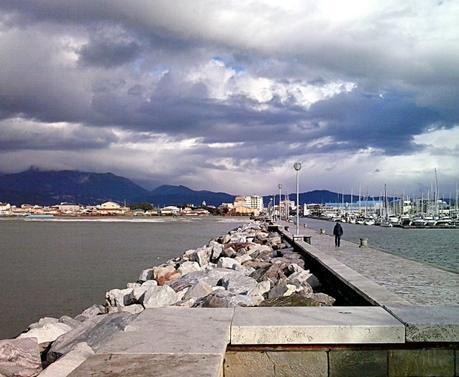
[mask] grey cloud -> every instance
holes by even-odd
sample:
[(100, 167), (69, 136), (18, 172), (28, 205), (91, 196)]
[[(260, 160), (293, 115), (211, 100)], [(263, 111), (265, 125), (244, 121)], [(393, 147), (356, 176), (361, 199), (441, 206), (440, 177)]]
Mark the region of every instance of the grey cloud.
[(74, 150), (97, 149), (108, 147), (112, 143), (118, 142), (118, 139), (112, 131), (105, 129), (100, 129), (78, 125), (49, 125), (27, 121), (16, 118), (4, 120), (0, 122), (0, 150), (4, 151), (25, 150), (58, 150), (65, 151)]
[(133, 41), (129, 42), (123, 42), (115, 43), (101, 40), (103, 41), (98, 41), (85, 45), (80, 51), (80, 63), (89, 66), (94, 65), (109, 68), (121, 65), (132, 61), (139, 56), (141, 49), (140, 45)]

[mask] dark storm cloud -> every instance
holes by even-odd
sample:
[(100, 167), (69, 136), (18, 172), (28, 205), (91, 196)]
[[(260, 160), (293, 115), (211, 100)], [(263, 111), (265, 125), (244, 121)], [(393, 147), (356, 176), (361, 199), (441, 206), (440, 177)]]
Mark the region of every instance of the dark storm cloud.
[(130, 62), (140, 55), (141, 49), (140, 45), (135, 42), (123, 42), (113, 43), (109, 41), (102, 40), (98, 40), (82, 47), (80, 51), (80, 56), (79, 60), (81, 64), (90, 66), (92, 65), (106, 67), (108, 68), (118, 66)]
[(45, 150), (64, 151), (75, 150), (98, 149), (107, 147), (118, 140), (115, 134), (109, 130), (82, 126), (83, 125), (46, 124), (29, 121), (25, 121), (18, 118), (0, 121), (0, 151), (6, 151), (29, 150)]
[(432, 123), (442, 121), (439, 115), (435, 110), (415, 105), (413, 98), (395, 93), (390, 93), (382, 97), (375, 95), (369, 95), (358, 90), (351, 93), (339, 95), (327, 101), (322, 101), (312, 106), (310, 113), (311, 119), (327, 121), (327, 126), (323, 133), (332, 136), (338, 141), (346, 141), (345, 148), (352, 149), (358, 149), (370, 147), (381, 149), (387, 154), (391, 155), (406, 154), (412, 152), (414, 148), (420, 148), (412, 143), (412, 136), (425, 132)]
[[(459, 61), (455, 15), (457, 10), (452, 2), (439, 6), (427, 0), (421, 7), (414, 2), (401, 3), (391, 0), (383, 6), (370, 3), (358, 15), (341, 8), (340, 2), (331, 8), (317, 2), (291, 2), (236, 1), (224, 7), (213, 1), (133, 1), (51, 0), (29, 1), (3, 0), (0, 5), (0, 121), (0, 148), (6, 151), (101, 149), (97, 161), (114, 146), (129, 145), (133, 154), (137, 145), (147, 142), (162, 144), (156, 138), (159, 133), (171, 144), (196, 138), (199, 146), (183, 147), (183, 163), (176, 166), (173, 174), (185, 176), (199, 173), (200, 169), (229, 170), (231, 165), (246, 169), (269, 167), (296, 156), (330, 156), (342, 152), (348, 155), (369, 149), (386, 156), (400, 156), (421, 151), (439, 151), (443, 149), (414, 142), (415, 136), (437, 128), (450, 129), (459, 123)], [(20, 119), (24, 126), (6, 127), (11, 119)], [(167, 180), (168, 174), (155, 171), (155, 178)], [(58, 131), (46, 123), (68, 124)], [(143, 156), (140, 152), (130, 163), (137, 164)], [(345, 89), (345, 83), (353, 84), (352, 89)], [(328, 88), (335, 83), (338, 89)]]

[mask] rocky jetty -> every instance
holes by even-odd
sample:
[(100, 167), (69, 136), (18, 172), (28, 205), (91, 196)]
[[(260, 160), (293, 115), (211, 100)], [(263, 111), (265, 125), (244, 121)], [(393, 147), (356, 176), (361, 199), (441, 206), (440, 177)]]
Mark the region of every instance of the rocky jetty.
[(279, 234), (268, 231), (267, 223), (262, 222), (251, 222), (210, 241), (208, 245), (187, 251), (181, 256), (142, 271), (137, 282), (128, 283), (126, 288), (109, 290), (106, 294), (104, 305), (94, 305), (73, 318), (66, 316), (59, 318), (42, 318), (16, 339), (0, 341), (0, 376), (65, 376), (93, 354), (117, 332), (122, 330), (144, 309), (171, 306), (219, 308), (241, 306), (312, 306), (333, 305), (335, 299), (320, 291), (320, 282), (306, 267), (302, 258), (287, 244), (283, 242)]

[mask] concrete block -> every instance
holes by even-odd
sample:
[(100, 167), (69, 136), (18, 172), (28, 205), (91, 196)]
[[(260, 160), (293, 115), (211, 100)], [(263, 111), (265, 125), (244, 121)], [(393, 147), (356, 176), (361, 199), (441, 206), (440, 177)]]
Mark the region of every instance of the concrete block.
[(230, 327), (234, 309), (168, 307), (162, 308), (147, 309), (143, 312), (127, 327), (123, 333), (118, 333), (96, 353), (113, 354), (218, 354), (223, 355), (230, 340)]
[(227, 352), (225, 356), (224, 365), (224, 377), (252, 377), (256, 375), (258, 377), (275, 377), (275, 372), (273, 363), (265, 352), (248, 351), (246, 352)]
[(454, 350), (440, 349), (423, 349), (419, 350), (393, 350), (389, 351), (389, 377), (453, 377), (455, 372), (454, 369), (455, 359)]
[(292, 376), (313, 377), (328, 377), (328, 361), (327, 352), (323, 351), (307, 351), (299, 352), (294, 351), (290, 352), (267, 352), (267, 355), (274, 365), (276, 377), (288, 377)]
[(358, 344), (381, 343), (403, 343), (405, 338), (404, 326), (380, 307), (266, 307), (248, 308), (237, 307), (235, 311), (231, 332), (231, 344)]
[(388, 368), (387, 365), (387, 351), (381, 350), (341, 350), (333, 351), (333, 350), (329, 352), (329, 364), (330, 370), (329, 377), (386, 377)]
[(406, 327), (406, 342), (459, 342), (459, 305), (447, 306), (415, 306), (393, 305), (385, 308), (402, 322)]
[(105, 354), (103, 355), (96, 355), (90, 358), (70, 374), (69, 377), (105, 377), (110, 376), (117, 377), (179, 377), (183, 376), (190, 377), (221, 377), (223, 358), (221, 355), (135, 355)]

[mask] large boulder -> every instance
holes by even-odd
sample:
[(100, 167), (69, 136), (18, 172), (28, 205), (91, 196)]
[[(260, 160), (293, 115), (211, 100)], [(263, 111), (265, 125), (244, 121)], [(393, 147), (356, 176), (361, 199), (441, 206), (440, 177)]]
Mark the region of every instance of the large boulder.
[(276, 263), (271, 265), (271, 266), (262, 277), (262, 280), (269, 280), (273, 282), (275, 284), (278, 280), (285, 279), (286, 277), (286, 273), (288, 273), (288, 265), (284, 263)]
[(69, 352), (79, 343), (86, 342), (95, 352), (115, 334), (124, 329), (136, 316), (129, 313), (114, 313), (112, 314), (104, 314), (87, 320), (78, 327), (67, 333), (59, 337), (52, 345), (47, 354), (47, 362), (53, 362), (63, 355)]
[(125, 289), (113, 289), (107, 292), (105, 296), (107, 304), (112, 307), (129, 305), (135, 302), (135, 300), (133, 294), (133, 288), (127, 288)]
[(72, 328), (74, 328), (78, 327), (81, 323), (81, 322), (68, 316), (65, 315), (59, 318), (59, 323), (63, 323), (71, 327)]
[(257, 282), (257, 283), (256, 287), (249, 289), (248, 293), (246, 294), (253, 296), (263, 296), (268, 292), (269, 292), (271, 288), (271, 284), (270, 281), (260, 281), (262, 282)]
[(95, 304), (90, 307), (86, 309), (80, 314), (75, 317), (75, 321), (76, 320), (83, 322), (87, 320), (95, 317), (99, 315), (107, 313), (106, 312), (106, 308), (102, 305)]
[(51, 364), (39, 374), (39, 377), (63, 377), (67, 376), (75, 369), (80, 365), (88, 358), (95, 354), (91, 347), (89, 347), (87, 343), (83, 342), (78, 344), (68, 353), (60, 358), (55, 362)]
[(241, 273), (233, 273), (235, 274), (230, 274), (222, 278), (218, 283), (218, 285), (223, 287), (227, 290), (233, 293), (242, 294), (247, 294), (251, 290), (255, 289), (257, 286), (257, 281), (254, 279)]
[(286, 279), (280, 279), (276, 284), (268, 293), (268, 299), (271, 299), (280, 297), (289, 296), (294, 293), (296, 292), (297, 288), (296, 286), (292, 284), (288, 284)]
[(163, 285), (168, 284), (173, 281), (181, 277), (181, 273), (177, 271), (176, 270), (174, 265), (168, 265), (164, 266), (153, 267), (153, 276), (154, 278), (160, 286)]
[(237, 253), (234, 248), (228, 245), (225, 245), (220, 255), (220, 257), (225, 257), (232, 258), (236, 256), (237, 254)]
[(166, 285), (162, 286), (153, 286), (148, 289), (145, 293), (143, 301), (143, 306), (146, 308), (151, 308), (164, 307), (169, 306), (176, 303), (180, 299), (174, 289)]
[(141, 313), (144, 309), (143, 305), (139, 304), (133, 304), (131, 305), (122, 307), (118, 307), (117, 310), (119, 312), (124, 312), (133, 314), (137, 314)]
[(20, 339), (10, 339), (0, 340), (0, 376), (5, 377), (30, 377), (37, 376), (42, 369), (39, 347), (36, 338), (24, 338)]
[(158, 285), (156, 281), (154, 280), (147, 280), (140, 286), (133, 289), (132, 295), (136, 303), (142, 303), (144, 298), (145, 292), (151, 287), (156, 286)]
[(211, 247), (202, 247), (198, 249), (197, 249), (194, 255), (193, 256), (193, 260), (199, 263), (200, 266), (202, 267), (206, 266), (209, 262), (211, 257), (212, 249)]
[(192, 298), (198, 299), (208, 295), (209, 294), (213, 292), (212, 288), (209, 284), (204, 281), (199, 281), (198, 283), (193, 286), (189, 289), (188, 289), (183, 298), (184, 301), (188, 300)]
[(182, 263), (177, 270), (181, 273), (181, 276), (185, 275), (191, 272), (199, 271), (202, 269), (201, 268), (198, 262), (186, 261)]
[(39, 345), (45, 345), (56, 340), (60, 336), (72, 330), (72, 327), (63, 323), (46, 321), (39, 325), (35, 326), (28, 331), (19, 335), (17, 338), (19, 339), (28, 338), (36, 338)]
[(242, 265), (236, 259), (227, 257), (221, 257), (218, 261), (217, 265), (219, 268), (234, 269), (235, 269), (235, 267)]
[(260, 305), (261, 306), (273, 307), (304, 306), (331, 306), (334, 301), (333, 297), (319, 293), (308, 297), (304, 296), (301, 292), (296, 292), (289, 296), (283, 296), (275, 298), (269, 299), (264, 300)]
[(211, 241), (209, 245), (211, 248), (212, 246), (211, 261), (215, 263), (216, 263), (223, 251), (223, 245), (215, 241)]
[(263, 297), (257, 296), (251, 296), (239, 294), (224, 290), (217, 290), (198, 301), (194, 306), (197, 307), (220, 308), (227, 308), (241, 306), (257, 306), (263, 301)]
[(170, 286), (172, 288), (177, 292), (179, 292), (186, 288), (193, 286), (202, 280), (214, 287), (220, 279), (225, 276), (231, 273), (236, 273), (230, 269), (214, 268), (206, 271), (201, 271), (193, 272), (189, 273), (177, 280), (171, 283)]

